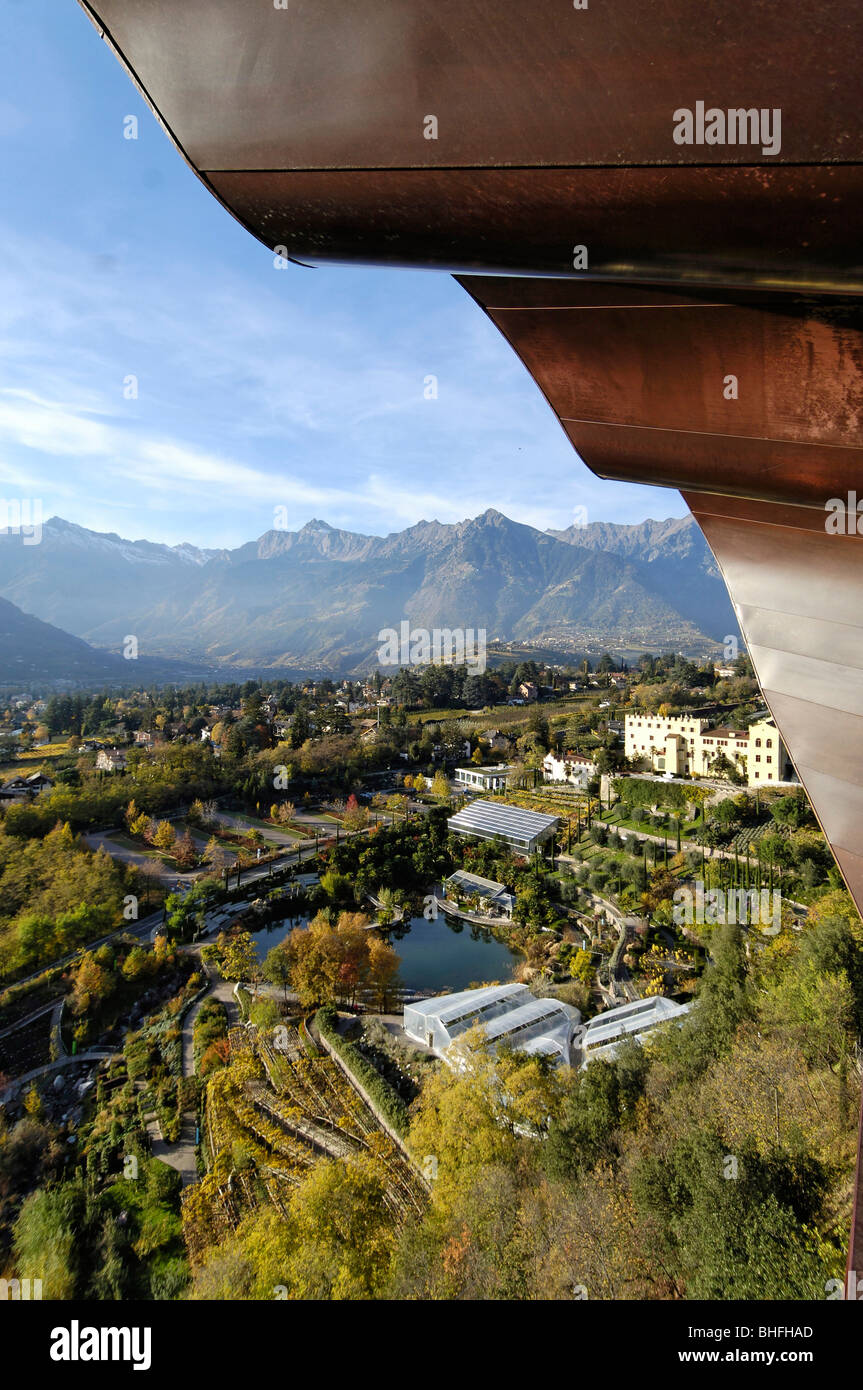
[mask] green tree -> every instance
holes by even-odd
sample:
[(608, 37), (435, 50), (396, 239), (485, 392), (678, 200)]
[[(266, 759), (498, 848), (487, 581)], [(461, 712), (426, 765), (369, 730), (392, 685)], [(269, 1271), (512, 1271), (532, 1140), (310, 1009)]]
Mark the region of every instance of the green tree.
[(250, 981), (255, 979), (258, 973), (258, 965), (255, 944), (249, 931), (235, 930), (220, 933), (215, 944), (220, 971), (225, 979), (235, 981)]
[(288, 992), (291, 981), (291, 961), (280, 943), (269, 950), (264, 960), (261, 972), (265, 980), (283, 990), (283, 1000), (287, 1003)]

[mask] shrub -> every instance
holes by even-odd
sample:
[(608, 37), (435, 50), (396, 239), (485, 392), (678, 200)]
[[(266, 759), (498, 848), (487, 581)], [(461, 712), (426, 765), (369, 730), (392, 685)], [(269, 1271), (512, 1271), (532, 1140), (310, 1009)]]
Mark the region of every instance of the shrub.
[(319, 1031), (378, 1108), (392, 1128), (399, 1134), (405, 1136), (409, 1128), (408, 1109), (404, 1102), (362, 1054), (354, 1043), (348, 1041), (339, 1034), (337, 1027), (337, 1012), (331, 1007), (326, 1007), (318, 1011), (315, 1021)]

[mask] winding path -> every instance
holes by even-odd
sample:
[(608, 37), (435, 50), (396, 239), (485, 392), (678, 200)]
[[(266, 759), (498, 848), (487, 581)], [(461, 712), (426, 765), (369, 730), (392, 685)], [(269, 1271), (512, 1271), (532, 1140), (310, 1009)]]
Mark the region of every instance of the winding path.
[[(179, 1172), (184, 1187), (198, 1180), (196, 1145), (197, 1114), (195, 1110), (186, 1110), (182, 1117), (180, 1139), (172, 1144), (163, 1139), (155, 1114), (146, 1118), (146, 1129), (150, 1142), (152, 1156), (159, 1159)], [(200, 947), (185, 947), (183, 953), (199, 957), (201, 971), (208, 978), (209, 988), (188, 1010), (183, 1021), (181, 1037), (182, 1053), (182, 1074), (184, 1078), (194, 1076), (194, 1024), (205, 1002), (215, 998), (225, 1005), (229, 1028), (238, 1021), (239, 1013), (233, 986), (209, 969), (200, 958)]]

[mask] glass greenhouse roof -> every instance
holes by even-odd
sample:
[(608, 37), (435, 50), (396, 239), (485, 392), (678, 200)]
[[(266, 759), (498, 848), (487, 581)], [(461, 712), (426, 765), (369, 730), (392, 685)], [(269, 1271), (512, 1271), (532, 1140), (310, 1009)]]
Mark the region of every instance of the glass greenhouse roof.
[(503, 838), (525, 843), (546, 835), (560, 823), (558, 817), (528, 810), (510, 805), (483, 800), (477, 800), (457, 813), (447, 821), (451, 830), (472, 832), (491, 838), (498, 834)]

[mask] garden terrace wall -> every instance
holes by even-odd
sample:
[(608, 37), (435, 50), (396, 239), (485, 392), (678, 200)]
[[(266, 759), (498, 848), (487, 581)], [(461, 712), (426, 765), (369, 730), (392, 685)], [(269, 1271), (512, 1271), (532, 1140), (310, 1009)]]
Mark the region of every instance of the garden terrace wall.
[[(407, 1107), (352, 1043), (342, 1038), (322, 1017), (324, 1010), (319, 1010), (315, 1018), (315, 1022), (322, 1045), (357, 1090), (382, 1127), (399, 1147), (413, 1165), (413, 1159), (406, 1147), (404, 1140), (408, 1127)], [(376, 1102), (369, 1093), (369, 1087), (379, 1092), (380, 1100)], [(386, 1114), (381, 1110), (384, 1103), (390, 1113)]]

